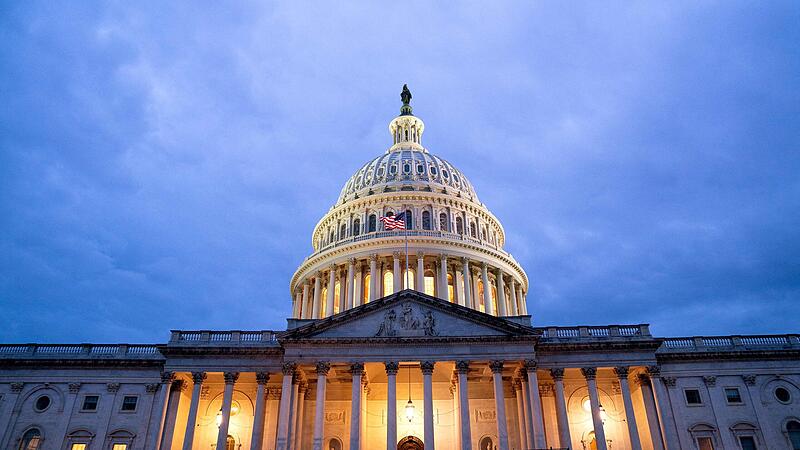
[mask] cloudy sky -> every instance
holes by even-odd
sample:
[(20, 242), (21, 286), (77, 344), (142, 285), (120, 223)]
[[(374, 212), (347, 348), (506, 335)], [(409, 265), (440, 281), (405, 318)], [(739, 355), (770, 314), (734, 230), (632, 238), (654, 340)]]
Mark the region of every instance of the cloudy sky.
[(170, 329), (282, 329), (290, 312), (289, 278), (310, 249), (311, 228), (335, 201), (343, 183), (362, 164), (389, 147), (388, 123), (398, 113), (401, 84), (411, 86), (415, 114), (426, 120), (425, 146), (461, 169), (506, 228), (508, 248), (530, 276), (529, 308), (537, 325), (649, 323), (659, 336), (797, 332), (800, 292), (800, 8), (799, 2), (564, 2), (416, 2), (355, 3), (267, 2), (45, 2), (3, 2), (0, 18), (0, 342), (162, 342)]

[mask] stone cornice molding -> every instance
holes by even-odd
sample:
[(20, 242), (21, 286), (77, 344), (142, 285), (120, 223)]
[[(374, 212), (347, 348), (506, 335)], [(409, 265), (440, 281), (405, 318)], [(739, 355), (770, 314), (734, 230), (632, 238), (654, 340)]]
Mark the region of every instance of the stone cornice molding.
[(671, 353), (661, 352), (657, 353), (656, 357), (659, 362), (690, 361), (761, 361), (767, 360), (771, 361), (792, 360), (800, 359), (800, 350), (794, 349), (784, 349), (762, 350), (748, 349), (739, 351), (710, 351), (686, 352), (675, 352)]

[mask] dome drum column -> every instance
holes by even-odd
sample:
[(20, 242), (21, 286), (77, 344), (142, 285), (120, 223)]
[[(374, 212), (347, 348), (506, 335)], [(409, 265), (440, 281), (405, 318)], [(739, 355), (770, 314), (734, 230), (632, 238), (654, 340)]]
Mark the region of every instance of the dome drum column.
[(334, 312), (335, 290), (335, 286), (336, 266), (332, 264), (329, 269), (328, 275), (327, 297), (326, 302), (325, 317), (332, 316)]
[(416, 285), (416, 290), (423, 293), (425, 292), (424, 279), (424, 270), (425, 272), (424, 263), (424, 254), (421, 252), (417, 252), (417, 262)]
[(511, 306), (511, 310), (510, 312), (513, 317), (519, 315), (518, 310), (517, 298), (516, 291), (515, 281), (512, 275), (509, 280), (509, 290), (511, 298), (510, 302)]
[(439, 298), (445, 301), (450, 301), (449, 296), (448, 280), (447, 261), (447, 254), (441, 254), (440, 257), (439, 280), (439, 284), (438, 297)]
[(471, 297), (471, 271), (469, 266), (469, 262), (468, 258), (464, 257), (462, 259), (463, 282), (464, 302), (464, 306), (474, 308), (472, 304)]
[(491, 296), (491, 286), (489, 283), (488, 270), (488, 266), (486, 262), (481, 262), (481, 273), (483, 289), (483, 296), (485, 307), (486, 313), (492, 315), (496, 315), (493, 304)]
[(504, 275), (502, 269), (498, 268), (496, 270), (496, 281), (497, 297), (498, 312), (497, 310), (498, 316), (507, 316), (507, 311), (505, 298), (505, 294)]
[(320, 301), (321, 285), (321, 281), (322, 273), (318, 271), (315, 276), (314, 283), (313, 304), (312, 311), (312, 315), (311, 319), (316, 319), (320, 318), (321, 300)]

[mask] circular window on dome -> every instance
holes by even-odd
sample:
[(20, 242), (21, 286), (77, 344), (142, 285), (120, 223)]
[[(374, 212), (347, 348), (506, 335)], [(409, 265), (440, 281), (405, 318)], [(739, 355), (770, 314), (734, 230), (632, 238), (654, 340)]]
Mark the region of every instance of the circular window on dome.
[(791, 400), (791, 395), (789, 391), (785, 388), (783, 387), (779, 387), (774, 390), (774, 394), (777, 400), (782, 403), (789, 403)]
[(34, 406), (34, 409), (38, 412), (42, 412), (46, 410), (51, 404), (51, 400), (49, 396), (45, 395), (42, 395), (36, 399)]

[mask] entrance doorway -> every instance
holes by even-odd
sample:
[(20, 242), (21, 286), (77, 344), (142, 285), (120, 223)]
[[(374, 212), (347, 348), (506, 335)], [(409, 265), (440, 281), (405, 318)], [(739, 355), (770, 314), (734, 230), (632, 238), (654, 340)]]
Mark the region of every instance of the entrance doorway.
[(412, 436), (407, 436), (399, 441), (397, 446), (397, 450), (423, 450), (424, 448), (423, 442), (419, 438)]

